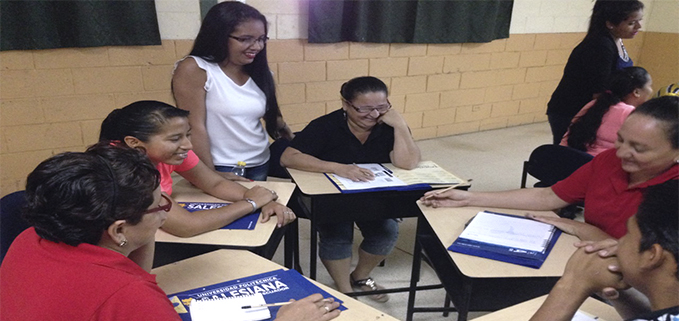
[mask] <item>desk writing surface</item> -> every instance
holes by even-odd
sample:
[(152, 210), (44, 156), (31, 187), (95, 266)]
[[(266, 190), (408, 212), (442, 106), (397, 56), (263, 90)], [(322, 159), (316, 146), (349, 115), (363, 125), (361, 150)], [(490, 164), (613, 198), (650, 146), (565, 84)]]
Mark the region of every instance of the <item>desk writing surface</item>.
[[(579, 239), (574, 236), (562, 233), (554, 247), (540, 269), (536, 269), (494, 260), (448, 251), (453, 261), (464, 275), (474, 278), (542, 277), (550, 277), (561, 276), (568, 260), (576, 248), (572, 245)], [(480, 207), (436, 208), (427, 207), (418, 202), (418, 206), (436, 234), (443, 247), (447, 249), (462, 232), (466, 223), (477, 213), (484, 210), (502, 213), (521, 215), (530, 214), (556, 216), (552, 211), (533, 211)]]
[[(301, 192), (307, 195), (336, 194), (341, 194), (340, 190), (336, 187), (324, 173), (304, 171), (290, 168), (287, 168), (288, 172), (293, 180), (297, 185)], [(383, 163), (384, 166), (393, 170), (396, 168), (392, 163)], [(446, 187), (450, 185), (443, 184), (441, 185), (436, 185), (436, 187)], [(468, 182), (462, 182), (461, 186), (469, 186)]]
[[(244, 250), (218, 250), (154, 269), (151, 273), (156, 275), (157, 283), (166, 294), (170, 294), (195, 288), (284, 268), (282, 266)], [(358, 321), (380, 320), (395, 321), (398, 320), (324, 285), (311, 280), (313, 283), (334, 296), (342, 300), (347, 308), (335, 320)]]
[[(545, 300), (547, 296), (546, 295), (500, 310), (496, 311), (474, 319), (472, 321), (499, 321), (514, 320), (518, 321), (523, 320), (529, 320), (532, 315), (536, 312)], [(602, 302), (592, 298), (588, 298), (579, 309), (582, 312), (600, 318), (597, 320), (606, 321), (622, 321), (622, 319), (613, 307)]]
[(326, 177), (324, 173), (306, 171), (289, 168), (287, 170), (293, 180), (302, 193), (309, 195), (334, 194), (339, 194), (341, 193), (337, 187)]
[[(277, 221), (274, 216), (267, 223), (261, 223), (261, 216), (253, 230), (227, 230), (221, 229), (204, 233), (196, 236), (186, 238), (174, 236), (160, 229), (156, 234), (156, 242), (199, 244), (221, 245), (228, 246), (256, 247), (266, 244), (276, 227)], [(177, 201), (184, 202), (227, 202), (207, 194), (192, 185), (187, 181), (183, 179), (175, 180), (172, 197)], [(283, 204), (287, 203), (295, 187), (294, 184), (286, 182), (271, 182), (259, 181), (257, 182), (237, 182), (244, 186), (250, 188), (257, 185), (276, 191), (279, 203)]]

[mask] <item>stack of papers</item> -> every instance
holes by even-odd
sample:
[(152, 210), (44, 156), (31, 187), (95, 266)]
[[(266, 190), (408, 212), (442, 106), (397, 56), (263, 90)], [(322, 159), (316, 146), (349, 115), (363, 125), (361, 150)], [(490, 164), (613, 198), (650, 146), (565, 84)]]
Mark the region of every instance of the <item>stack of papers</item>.
[(536, 221), (520, 216), (482, 211), (475, 216), (461, 234), (448, 249), (452, 251), (521, 265), (535, 268), (539, 268), (546, 258), (561, 232), (552, 225)]
[(325, 174), (333, 184), (343, 193), (389, 190), (413, 190), (430, 189), (432, 185), (468, 185), (468, 183), (455, 176), (431, 161), (424, 161), (419, 163), (417, 167), (411, 170), (400, 169), (393, 166), (386, 166), (378, 163), (356, 164), (359, 167), (370, 170), (374, 175), (374, 180), (365, 182), (355, 182), (350, 179), (330, 173)]

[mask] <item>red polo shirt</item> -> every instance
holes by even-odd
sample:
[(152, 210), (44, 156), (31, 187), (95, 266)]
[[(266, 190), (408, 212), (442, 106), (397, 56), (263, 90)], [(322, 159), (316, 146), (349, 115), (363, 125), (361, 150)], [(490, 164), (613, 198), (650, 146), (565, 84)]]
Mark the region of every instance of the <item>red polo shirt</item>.
[(79, 321), (100, 320), (153, 321), (180, 320), (171, 303), (156, 283), (155, 276), (150, 274), (125, 256), (112, 250), (89, 244), (81, 244), (75, 247), (62, 243), (51, 242), (38, 236), (33, 228), (29, 228), (15, 239), (2, 263), (0, 270), (0, 320), (30, 320)]
[(615, 156), (616, 150), (610, 149), (601, 153), (588, 163), (583, 166), (567, 178), (557, 183), (551, 187), (557, 196), (566, 202), (573, 203), (584, 200), (584, 216), (587, 223), (594, 225), (615, 238), (619, 238), (627, 233), (626, 224), (627, 219), (636, 213), (638, 207), (642, 200), (643, 193), (647, 187), (659, 184), (669, 180), (679, 178), (679, 166), (676, 164), (660, 175), (650, 180), (628, 189), (629, 179), (629, 174), (622, 169), (620, 159)]

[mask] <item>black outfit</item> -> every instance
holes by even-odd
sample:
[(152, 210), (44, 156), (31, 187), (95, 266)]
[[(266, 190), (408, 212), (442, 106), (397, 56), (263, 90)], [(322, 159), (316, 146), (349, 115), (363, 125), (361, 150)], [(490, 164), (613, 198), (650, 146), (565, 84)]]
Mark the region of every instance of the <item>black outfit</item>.
[[(290, 146), (305, 154), (313, 156), (321, 160), (345, 164), (360, 163), (387, 163), (391, 162), (389, 155), (393, 149), (394, 143), (394, 129), (389, 125), (378, 123), (373, 127), (365, 143), (361, 143), (349, 129), (344, 111), (340, 109), (329, 114), (319, 117), (308, 124), (300, 133), (296, 134)], [(324, 260), (339, 260), (351, 257), (353, 240), (354, 222), (338, 222), (334, 223), (321, 223), (317, 225), (320, 236), (319, 257)], [(355, 222), (361, 231), (364, 238), (360, 246), (363, 251), (375, 255), (388, 255), (393, 248), (398, 237), (398, 223), (392, 219), (372, 219), (366, 216), (365, 220)]]
[(627, 320), (630, 321), (672, 321), (679, 320), (679, 306), (669, 308), (665, 309), (651, 312), (647, 314)]
[(553, 136), (554, 144), (559, 144), (563, 136), (566, 132), (573, 118), (582, 107), (593, 99), (593, 95), (605, 91), (610, 75), (616, 68), (619, 55), (618, 50), (613, 38), (609, 35), (588, 35), (571, 53), (564, 69), (564, 73), (548, 104), (547, 113)]
[(304, 153), (322, 160), (345, 164), (360, 163), (387, 163), (391, 162), (389, 155), (394, 145), (394, 129), (386, 124), (379, 123), (374, 126), (366, 142), (362, 144), (349, 129), (343, 110), (341, 109), (320, 117), (311, 122), (299, 133), (294, 138), (290, 146)]

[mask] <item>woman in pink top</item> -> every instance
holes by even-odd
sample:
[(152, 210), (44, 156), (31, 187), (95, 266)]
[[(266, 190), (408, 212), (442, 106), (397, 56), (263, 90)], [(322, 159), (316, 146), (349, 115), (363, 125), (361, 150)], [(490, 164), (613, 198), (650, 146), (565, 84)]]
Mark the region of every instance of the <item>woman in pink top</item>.
[(643, 67), (628, 67), (613, 73), (608, 90), (600, 94), (598, 98), (585, 105), (574, 118), (567, 132), (561, 141), (560, 145), (570, 147), (584, 151), (594, 156), (607, 149), (613, 148), (616, 140), (618, 131), (629, 114), (638, 106), (650, 98), (653, 92), (651, 77)]
[(279, 227), (292, 222), (296, 217), (291, 209), (282, 204), (276, 202), (277, 196), (274, 192), (259, 186), (248, 189), (237, 183), (226, 179), (203, 163), (193, 152), (190, 138), (191, 130), (188, 119), (189, 112), (158, 101), (137, 101), (123, 108), (112, 111), (101, 124), (100, 141), (118, 141), (130, 147), (143, 150), (161, 174), (161, 190), (169, 196), (172, 192), (172, 172), (176, 172), (188, 181), (203, 191), (218, 198), (232, 202), (230, 206), (214, 209), (191, 212), (176, 204), (168, 214), (168, 218), (162, 229), (171, 234), (182, 237), (188, 237), (218, 229), (240, 218), (257, 210), (261, 210), (263, 223), (275, 214)]

